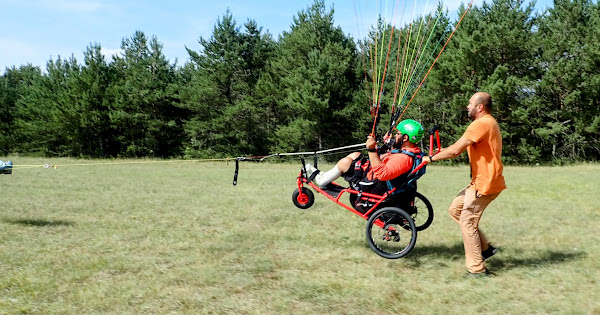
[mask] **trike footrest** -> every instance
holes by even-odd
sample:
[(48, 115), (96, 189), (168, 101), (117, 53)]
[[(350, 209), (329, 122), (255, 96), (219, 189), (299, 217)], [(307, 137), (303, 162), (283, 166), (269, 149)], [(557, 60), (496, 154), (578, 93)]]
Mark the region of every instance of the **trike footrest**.
[(327, 187), (321, 188), (330, 195), (335, 198), (339, 195), (341, 191), (345, 189), (345, 188), (339, 185), (332, 183), (331, 183), (326, 186)]

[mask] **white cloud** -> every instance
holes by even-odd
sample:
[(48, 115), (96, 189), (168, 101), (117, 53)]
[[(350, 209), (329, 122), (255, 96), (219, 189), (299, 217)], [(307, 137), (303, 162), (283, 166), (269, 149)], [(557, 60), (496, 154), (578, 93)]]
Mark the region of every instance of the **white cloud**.
[(101, 53), (105, 56), (107, 60), (111, 60), (113, 56), (118, 56), (122, 54), (123, 52), (123, 50), (119, 48), (120, 49), (110, 49), (102, 47), (101, 48)]
[[(448, 1), (444, 1), (444, 5), (448, 10), (449, 12), (453, 12), (457, 11), (461, 4), (464, 4), (465, 7), (467, 7), (471, 1), (459, 0), (450, 0)], [(476, 6), (481, 7), (484, 1), (482, 0), (474, 0), (473, 2), (473, 6)], [(490, 1), (492, 0), (488, 0), (488, 3), (492, 2)]]

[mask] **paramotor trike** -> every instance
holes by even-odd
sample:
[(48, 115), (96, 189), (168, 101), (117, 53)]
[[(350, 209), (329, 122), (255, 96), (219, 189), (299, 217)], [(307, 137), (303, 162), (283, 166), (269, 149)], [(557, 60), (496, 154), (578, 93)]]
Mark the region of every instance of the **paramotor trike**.
[[(297, 179), (297, 188), (292, 195), (292, 201), (298, 208), (307, 209), (311, 207), (315, 200), (314, 192), (304, 186), (309, 186), (329, 199), (353, 213), (367, 220), (366, 233), (367, 242), (373, 251), (384, 258), (393, 259), (404, 257), (414, 248), (417, 238), (417, 232), (425, 229), (431, 225), (434, 215), (432, 206), (426, 197), (416, 191), (396, 192), (402, 189), (402, 185), (390, 189), (381, 195), (362, 191), (355, 185), (344, 187), (334, 182), (322, 188), (312, 182), (314, 175), (307, 176), (304, 158), (302, 160), (303, 166)], [(438, 151), (440, 146), (439, 135), (437, 128), (432, 128), (430, 136), (430, 152), (433, 152), (433, 135), (436, 134)], [(413, 178), (427, 163), (422, 162), (411, 173)], [(346, 192), (349, 196), (350, 206), (339, 200)], [(408, 180), (413, 179), (409, 175)]]

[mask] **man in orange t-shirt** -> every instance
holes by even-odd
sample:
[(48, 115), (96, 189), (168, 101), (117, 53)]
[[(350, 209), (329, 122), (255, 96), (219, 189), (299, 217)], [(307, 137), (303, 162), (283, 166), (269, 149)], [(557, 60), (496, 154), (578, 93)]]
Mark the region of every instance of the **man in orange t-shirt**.
[(468, 154), (471, 168), (471, 183), (458, 193), (448, 209), (453, 220), (460, 224), (465, 250), (466, 266), (470, 276), (490, 275), (484, 264), (484, 260), (494, 255), (497, 249), (492, 246), (478, 226), (484, 210), (506, 187), (503, 175), (503, 165), (501, 160), (502, 144), (502, 139), (499, 126), (496, 120), (491, 116), (492, 100), (488, 93), (478, 92), (472, 96), (467, 107), (468, 116), (473, 121), (459, 140), (435, 155), (423, 159), (429, 162), (455, 158), (466, 150)]

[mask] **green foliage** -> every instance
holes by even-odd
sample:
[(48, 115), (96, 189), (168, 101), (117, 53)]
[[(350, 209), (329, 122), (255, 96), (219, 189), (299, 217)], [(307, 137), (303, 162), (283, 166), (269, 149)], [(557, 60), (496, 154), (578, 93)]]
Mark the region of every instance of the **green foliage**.
[(273, 149), (277, 151), (316, 150), (350, 143), (356, 140), (348, 137), (355, 128), (354, 117), (348, 115), (353, 111), (343, 110), (352, 105), (353, 96), (358, 86), (358, 79), (355, 72), (356, 52), (353, 40), (345, 36), (341, 29), (333, 26), (333, 8), (327, 12), (323, 1), (315, 1), (311, 7), (298, 13), (295, 17), (289, 32), (284, 32), (279, 41), (278, 48), (269, 65), (269, 74), (265, 77), (264, 92), (274, 96), (275, 110), (276, 132), (271, 135), (274, 143)]
[(269, 131), (268, 114), (264, 104), (259, 102), (256, 87), (275, 46), (269, 34), (264, 34), (254, 21), (250, 20), (244, 24), (245, 31), (241, 32), (229, 10), (215, 25), (212, 36), (208, 39), (200, 38), (199, 42), (203, 48), (200, 52), (189, 50), (191, 61), (185, 68), (191, 74), (183, 87), (184, 96), (180, 105), (192, 111), (192, 115), (185, 125), (185, 131), (189, 139), (185, 149), (185, 155), (189, 157), (210, 157), (237, 154), (252, 154), (257, 151), (265, 152), (269, 146), (265, 140)]
[[(534, 13), (533, 3), (522, 0), (494, 0), (471, 8), (417, 94), (412, 96), (466, 9), (462, 7), (454, 19), (438, 5), (439, 14), (419, 17), (405, 25), (386, 25), (380, 18), (365, 38), (354, 39), (346, 35), (333, 21), (333, 9), (326, 9), (324, 0), (316, 0), (313, 4), (295, 15), (289, 29), (276, 40), (252, 19), (239, 26), (229, 10), (218, 19), (209, 38), (199, 38), (199, 51), (187, 48), (191, 61), (180, 67), (168, 61), (157, 38), (138, 31), (122, 41), (122, 54), (106, 61), (99, 44), (91, 44), (84, 53), (83, 65), (72, 57), (48, 61), (45, 71), (29, 65), (7, 68), (0, 78), (0, 152), (83, 157), (217, 157), (317, 150), (362, 142), (374, 125), (370, 112), (375, 102), (380, 104), (381, 121), (377, 132), (384, 133), (391, 124), (391, 111), (403, 111), (410, 100), (403, 117), (417, 119), (427, 127), (440, 125), (445, 146), (461, 137), (469, 121), (464, 107), (475, 91), (488, 91), (494, 100), (493, 113), (501, 125), (504, 143), (503, 154), (507, 163), (571, 163), (578, 160), (597, 160), (600, 156), (600, 5), (589, 0), (556, 0), (552, 8), (539, 14)], [(391, 51), (412, 56), (406, 59), (386, 58), (387, 42), (392, 38)], [(386, 61), (389, 65), (384, 76), (383, 70)], [(417, 34), (428, 34), (422, 41)]]
[(170, 64), (162, 52), (162, 46), (154, 36), (149, 41), (143, 32), (137, 31), (132, 38), (122, 40), (123, 56), (114, 58), (114, 78), (110, 93), (114, 100), (110, 107), (109, 117), (110, 125), (116, 141), (118, 155), (127, 157), (138, 156), (154, 156), (165, 157), (178, 155), (183, 139), (183, 119), (187, 117), (186, 113), (178, 106), (179, 100), (178, 92), (180, 88), (175, 66)]
[(39, 77), (33, 80), (28, 92), (19, 98), (19, 105), (16, 112), (17, 116), (15, 126), (18, 131), (18, 147), (21, 152), (36, 152), (43, 155), (62, 156), (80, 156), (82, 144), (79, 140), (80, 123), (83, 112), (80, 107), (79, 96), (74, 92), (81, 69), (74, 56), (66, 61), (59, 57), (56, 61), (50, 60), (47, 65), (47, 75)]
[(19, 144), (18, 137), (19, 131), (15, 129), (15, 124), (18, 113), (19, 99), (28, 94), (35, 81), (41, 79), (41, 71), (38, 67), (34, 67), (30, 65), (26, 65), (19, 68), (14, 67), (6, 70), (5, 74), (0, 77), (0, 114), (2, 118), (0, 121), (0, 152), (6, 154), (11, 151)]
[(533, 3), (526, 5), (524, 0), (496, 0), (471, 9), (429, 79), (420, 97), (429, 100), (419, 110), (422, 116), (437, 119), (453, 141), (462, 134), (461, 126), (469, 123), (464, 110), (470, 96), (477, 91), (485, 91), (491, 94), (494, 101), (493, 113), (500, 123), (503, 132), (504, 154), (507, 162), (529, 164), (567, 159), (572, 161), (584, 158), (598, 159), (598, 131), (592, 127), (586, 130), (585, 126), (594, 126), (594, 120), (598, 115), (597, 85), (593, 85), (598, 73), (597, 28), (593, 18), (598, 6), (586, 1), (556, 1), (554, 7), (540, 17), (533, 14)]
[[(101, 52), (101, 48), (98, 44), (89, 46), (84, 55), (84, 65), (79, 76), (75, 78), (75, 86), (72, 91), (78, 95), (77, 102), (79, 106), (80, 117), (78, 127), (78, 135), (81, 146), (79, 155), (98, 157), (110, 156), (115, 153), (109, 151), (113, 144), (113, 140), (108, 119), (111, 106), (111, 99), (108, 97), (111, 83), (111, 70), (104, 57)], [(77, 153), (72, 153), (68, 155), (77, 155)]]
[(555, 1), (555, 5), (541, 21), (539, 29), (539, 38), (542, 60), (539, 66), (544, 72), (540, 79), (538, 93), (542, 107), (539, 112), (540, 124), (536, 131), (542, 144), (541, 148), (545, 155), (553, 159), (597, 159), (600, 155), (600, 132), (598, 128), (600, 101), (600, 41), (600, 11), (598, 5), (590, 1), (578, 0), (574, 1)]
[[(375, 81), (384, 82), (382, 88), (380, 83), (373, 83), (373, 108), (379, 103), (382, 122), (379, 126), (381, 133), (388, 132), (392, 126), (397, 125), (399, 119), (411, 118), (417, 120), (430, 127), (435, 124), (432, 103), (436, 103), (439, 96), (432, 93), (421, 93), (422, 83), (443, 47), (450, 30), (450, 24), (447, 16), (440, 4), (435, 13), (419, 17), (401, 29), (394, 28), (390, 25), (383, 25), (381, 19), (377, 28), (372, 30), (368, 40), (362, 44), (362, 52), (367, 63), (380, 64), (374, 74), (368, 73), (369, 65), (363, 65), (366, 73), (367, 82)], [(386, 50), (391, 38), (390, 50), (393, 52), (388, 56), (381, 54), (381, 46)], [(384, 95), (380, 98), (376, 97), (380, 93)], [(394, 120), (396, 114), (400, 116)], [(392, 116), (392, 103), (394, 107)], [(387, 69), (383, 66), (387, 63)], [(426, 110), (421, 108), (430, 107)], [(393, 36), (388, 35), (393, 32)]]
[[(117, 57), (109, 65), (105, 60), (99, 44), (91, 45), (84, 54), (84, 65), (80, 65), (73, 57), (65, 61), (60, 57), (56, 60), (48, 61), (45, 75), (26, 76), (28, 69), (19, 70), (26, 79), (18, 88), (27, 89), (27, 93), (17, 93), (13, 130), (14, 138), (12, 151), (57, 156), (89, 156), (96, 157), (119, 156), (178, 156), (183, 138), (183, 119), (186, 113), (174, 104), (179, 102), (177, 95), (179, 84), (174, 65), (170, 65), (162, 53), (162, 46), (154, 37), (149, 43), (142, 32), (136, 32), (133, 38), (123, 40), (124, 57)], [(6, 74), (9, 81), (15, 69)]]

